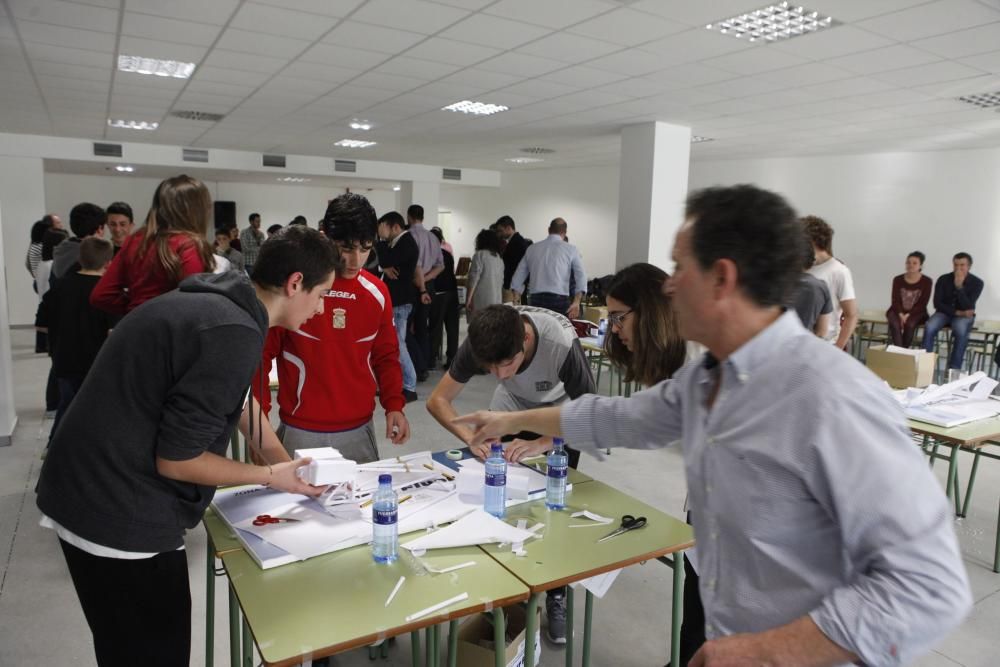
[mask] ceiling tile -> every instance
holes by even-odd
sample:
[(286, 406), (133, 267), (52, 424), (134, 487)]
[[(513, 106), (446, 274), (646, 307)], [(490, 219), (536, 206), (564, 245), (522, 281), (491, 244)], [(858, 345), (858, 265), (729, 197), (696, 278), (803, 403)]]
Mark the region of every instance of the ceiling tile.
[(764, 3), (759, 0), (713, 0), (709, 2), (692, 2), (688, 0), (642, 0), (630, 4), (628, 8), (657, 15), (673, 21), (678, 21), (693, 26), (702, 26), (708, 23), (733, 16), (760, 8)]
[(852, 77), (851, 73), (847, 71), (825, 63), (807, 63), (802, 65), (763, 73), (759, 75), (761, 79), (781, 84), (788, 87), (808, 85)]
[(455, 73), (443, 79), (440, 83), (448, 83), (466, 88), (470, 94), (494, 90), (513, 84), (521, 80), (522, 78), (507, 74), (482, 70), (474, 68), (470, 68)]
[(252, 54), (231, 52), (221, 49), (213, 49), (204, 61), (203, 66), (263, 73), (268, 74), (273, 74), (286, 65), (287, 60)]
[(964, 79), (981, 75), (983, 71), (955, 62), (944, 61), (916, 67), (911, 67), (893, 71), (880, 73), (873, 76), (883, 81), (894, 84), (900, 87), (912, 87), (924, 84), (929, 84)]
[(377, 67), (372, 71), (410, 77), (418, 81), (431, 81), (448, 75), (458, 70), (459, 66), (440, 63), (414, 58), (401, 56), (393, 59)]
[(465, 9), (472, 11), (476, 11), (495, 1), (493, 0), (432, 0), (433, 2), (450, 6)]
[(354, 20), (392, 28), (407, 30), (429, 35), (435, 33), (467, 16), (470, 12), (456, 8), (430, 3), (423, 0), (412, 0), (402, 3), (392, 0), (370, 0), (350, 17)]
[(116, 33), (118, 25), (118, 10), (109, 9), (56, 0), (9, 0), (8, 5), (14, 17), (20, 20), (28, 20), (42, 23), (110, 33)]
[(323, 38), (322, 42), (346, 47), (356, 48), (390, 54), (401, 53), (426, 37), (413, 31), (405, 31), (348, 20), (340, 23), (327, 35)]
[(331, 86), (341, 84), (356, 78), (359, 74), (356, 70), (315, 63), (310, 63), (298, 61), (289, 65), (282, 71), (282, 75), (308, 79), (324, 82)]
[[(694, 90), (712, 93), (731, 98), (742, 98), (781, 89), (782, 85), (749, 76), (743, 76), (730, 80), (699, 87)], [(683, 97), (686, 91), (680, 91), (679, 96)]]
[[(111, 67), (115, 59), (111, 52), (101, 52), (26, 42), (25, 49), (33, 62), (46, 62), (74, 64), (97, 67)], [(9, 57), (4, 52), (4, 58)]]
[(321, 64), (330, 64), (345, 69), (350, 69), (360, 72), (379, 65), (391, 57), (384, 53), (340, 46), (322, 42), (312, 45), (299, 59), (300, 61)]
[(436, 109), (460, 100), (473, 98), (482, 94), (485, 90), (471, 90), (466, 86), (455, 84), (446, 79), (422, 85), (406, 95), (411, 96), (423, 95), (434, 99), (432, 106)]
[(699, 61), (705, 59), (752, 48), (750, 44), (714, 32), (710, 32), (702, 28), (687, 31), (659, 40), (645, 44), (641, 48), (645, 51), (655, 54), (660, 58), (663, 67), (682, 63)]
[(191, 45), (166, 42), (145, 38), (141, 38), (126, 36), (121, 36), (118, 45), (118, 53), (145, 57), (199, 63), (205, 55), (207, 48)]
[(610, 71), (629, 76), (640, 76), (663, 69), (662, 59), (656, 55), (635, 49), (626, 50), (600, 57), (587, 62), (587, 66)]
[(345, 17), (360, 5), (365, 0), (254, 0), (255, 2), (278, 7), (282, 9), (289, 9), (297, 11), (336, 17)]
[(608, 11), (612, 6), (597, 0), (548, 0), (541, 2), (534, 0), (502, 0), (484, 9), (484, 13), (515, 19), (529, 18), (535, 24), (555, 29), (561, 29)]
[(229, 69), (207, 65), (198, 68), (188, 85), (187, 89), (206, 88), (210, 90), (217, 86), (222, 94), (238, 94), (243, 92), (248, 93), (268, 79), (270, 75), (266, 73)]
[(690, 27), (681, 23), (673, 22), (644, 13), (625, 8), (620, 8), (568, 28), (568, 32), (600, 39), (624, 46), (635, 46), (686, 30)]
[(519, 76), (527, 78), (538, 76), (563, 67), (561, 63), (553, 63), (546, 59), (513, 52), (509, 52), (480, 63), (476, 67), (489, 71), (495, 71)]
[[(961, 59), (960, 62), (969, 66), (994, 74), (1000, 74), (1000, 51), (994, 51), (977, 55)], [(1000, 43), (994, 45), (1000, 47)]]
[(770, 44), (772, 48), (813, 60), (825, 60), (888, 46), (894, 43), (891, 39), (863, 30), (851, 25), (840, 25), (827, 30), (784, 42)]
[(135, 11), (147, 14), (190, 21), (196, 17), (197, 22), (221, 25), (227, 23), (241, 0), (213, 0), (209, 3), (202, 0), (171, 0), (167, 2), (160, 0), (125, 0), (125, 10)]
[(363, 73), (351, 82), (360, 86), (362, 86), (397, 92), (404, 92), (413, 89), (422, 83), (409, 77), (373, 72)]
[(830, 60), (828, 64), (859, 74), (870, 74), (926, 64), (940, 60), (937, 56), (902, 44), (892, 46)]
[(110, 83), (112, 71), (110, 66), (102, 67), (96, 67), (81, 65), (73, 65), (62, 63), (43, 62), (35, 62), (33, 67), (36, 74), (41, 75), (68, 77), (81, 80)]
[(1000, 21), (974, 28), (954, 32), (913, 42), (912, 46), (946, 58), (955, 59), (995, 50), (1000, 42)]
[(575, 86), (571, 86), (541, 79), (530, 79), (500, 90), (495, 91), (497, 96), (502, 99), (505, 95), (510, 94), (524, 96), (539, 100), (552, 98), (567, 94), (578, 92), (580, 88)]
[(549, 29), (521, 22), (483, 14), (474, 14), (441, 32), (439, 36), (466, 42), (504, 49), (511, 49), (551, 33)]
[(838, 98), (880, 93), (894, 88), (895, 86), (882, 81), (864, 77), (857, 77), (803, 87), (797, 90), (807, 93), (816, 100)]
[(982, 25), (1000, 20), (1000, 11), (989, 8), (973, 0), (940, 0), (859, 22), (858, 27), (901, 41), (910, 41)]
[(553, 81), (582, 88), (591, 88), (628, 78), (628, 75), (581, 65), (577, 65), (548, 73), (541, 77), (543, 80)]
[(463, 66), (469, 66), (501, 53), (499, 49), (439, 38), (434, 36), (406, 51), (407, 55), (433, 61)]
[(809, 9), (818, 11), (822, 14), (832, 16), (839, 21), (849, 23), (891, 13), (928, 2), (928, 0), (811, 0), (808, 4)]
[(719, 69), (733, 72), (738, 74), (751, 75), (785, 68), (803, 64), (808, 62), (801, 57), (769, 48), (771, 45), (763, 45), (736, 53), (704, 60), (702, 64)]
[(336, 18), (304, 13), (282, 8), (252, 3), (243, 4), (230, 23), (233, 27), (251, 30), (265, 28), (268, 33), (283, 36), (311, 40), (317, 39), (336, 25), (338, 21)]
[(583, 61), (622, 50), (621, 46), (609, 42), (564, 32), (557, 32), (519, 48), (517, 52), (540, 57), (548, 58), (571, 64)]
[(107, 33), (51, 25), (21, 20), (17, 24), (22, 40), (28, 42), (110, 53), (114, 50), (115, 42), (114, 36)]
[(124, 12), (121, 34), (136, 37), (155, 39), (162, 39), (168, 35), (172, 41), (184, 44), (192, 44), (198, 46), (210, 46), (219, 35), (220, 27), (208, 24), (203, 24), (129, 12)]
[(234, 28), (227, 28), (222, 34), (215, 46), (232, 52), (256, 54), (278, 58), (291, 58), (298, 55), (306, 45), (302, 40), (256, 32), (247, 31)]

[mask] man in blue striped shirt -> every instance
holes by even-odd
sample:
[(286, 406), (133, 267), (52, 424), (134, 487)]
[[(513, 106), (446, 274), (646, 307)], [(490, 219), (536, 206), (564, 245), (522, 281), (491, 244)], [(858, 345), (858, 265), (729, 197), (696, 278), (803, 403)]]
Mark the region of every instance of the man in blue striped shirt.
[(555, 311), (571, 319), (579, 317), (581, 299), (586, 290), (586, 276), (578, 249), (566, 240), (568, 225), (562, 218), (555, 218), (548, 227), (549, 237), (528, 247), (515, 272), (510, 285), (516, 300), (525, 292), (525, 283), (530, 282), (529, 304)]
[[(699, 556), (700, 592), (704, 604), (707, 642), (690, 662), (692, 666), (783, 665), (822, 667), (851, 664), (904, 665), (926, 652), (963, 620), (973, 604), (946, 497), (911, 438), (902, 411), (882, 382), (859, 363), (805, 330), (795, 313), (781, 307), (800, 270), (803, 239), (794, 210), (779, 196), (748, 185), (695, 192), (688, 200), (685, 223), (677, 234), (673, 254), (675, 266), (666, 288), (677, 314), (682, 336), (706, 345), (709, 353), (685, 366), (672, 379), (626, 399), (585, 396), (558, 407), (515, 413), (478, 413), (459, 420), (476, 428), (473, 444), (522, 429), (564, 437), (575, 445), (658, 447), (681, 443)], [(529, 444), (508, 452), (513, 459), (532, 453)]]

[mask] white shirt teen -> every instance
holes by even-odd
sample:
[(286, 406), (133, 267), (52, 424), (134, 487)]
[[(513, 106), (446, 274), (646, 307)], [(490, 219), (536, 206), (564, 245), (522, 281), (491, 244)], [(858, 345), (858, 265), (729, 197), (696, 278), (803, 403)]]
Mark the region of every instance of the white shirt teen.
[(833, 309), (830, 320), (830, 327), (824, 338), (831, 343), (836, 342), (840, 333), (843, 310), (841, 302), (856, 299), (852, 275), (848, 267), (836, 258), (832, 257), (821, 263), (816, 264), (807, 271), (809, 273), (826, 284), (830, 292), (833, 303)]

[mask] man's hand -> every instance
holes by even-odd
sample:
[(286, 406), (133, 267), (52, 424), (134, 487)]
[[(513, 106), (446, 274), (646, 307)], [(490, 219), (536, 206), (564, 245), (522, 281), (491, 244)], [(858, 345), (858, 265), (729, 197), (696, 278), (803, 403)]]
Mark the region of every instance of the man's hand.
[(486, 442), (481, 444), (469, 445), (470, 452), (479, 460), (485, 460), (491, 452), (491, 442)]
[(580, 312), (580, 308), (579, 304), (574, 303), (569, 306), (567, 313), (567, 317), (572, 320), (573, 319), (578, 319)]
[(395, 445), (403, 445), (408, 441), (410, 434), (410, 427), (407, 419), (401, 411), (393, 411), (386, 414), (386, 437)]
[(533, 440), (529, 440), (515, 439), (506, 445), (504, 454), (506, 459), (513, 463), (517, 463), (523, 459), (533, 457), (545, 453), (553, 448), (552, 439), (546, 437)]
[(423, 292), (420, 297), (421, 302), (425, 305), (430, 305), (432, 302), (432, 298), (428, 292)]
[(510, 413), (498, 412), (482, 410), (453, 419), (451, 423), (464, 425), (473, 428), (473, 435), (469, 443), (470, 449), (486, 447), (486, 453), (489, 449), (488, 442), (499, 440), (502, 436), (516, 431), (510, 427)]
[(770, 667), (777, 664), (774, 660), (767, 646), (759, 634), (737, 634), (707, 641), (693, 657), (689, 663), (689, 667)]
[(393, 267), (383, 267), (383, 274), (390, 279), (395, 280), (399, 278), (399, 272), (397, 268)]
[(318, 496), (326, 490), (326, 486), (313, 486), (301, 480), (297, 475), (297, 470), (311, 462), (310, 457), (271, 465), (271, 472), (269, 486), (282, 491), (314, 497)]

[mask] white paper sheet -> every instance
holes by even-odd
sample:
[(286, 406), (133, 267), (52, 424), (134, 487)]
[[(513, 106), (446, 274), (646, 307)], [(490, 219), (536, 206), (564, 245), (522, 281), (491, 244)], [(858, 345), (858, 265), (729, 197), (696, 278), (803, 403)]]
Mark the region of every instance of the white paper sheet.
[(459, 520), (446, 527), (413, 540), (401, 546), (411, 551), (497, 543), (510, 543), (523, 542), (535, 535), (531, 531), (519, 529), (477, 508)]
[(581, 585), (598, 598), (602, 598), (609, 589), (622, 570), (619, 569), (589, 578), (572, 585)]
[(885, 350), (886, 352), (898, 354), (905, 354), (911, 356), (919, 356), (926, 353), (924, 350), (920, 349), (903, 348), (895, 345), (888, 345)]
[(236, 528), (253, 534), (302, 560), (328, 552), (331, 544), (353, 537), (357, 532), (351, 529), (350, 523), (339, 519), (300, 502), (284, 503), (265, 512), (274, 517), (285, 517), (297, 519), (299, 521), (253, 526), (256, 517), (250, 517), (235, 524)]

